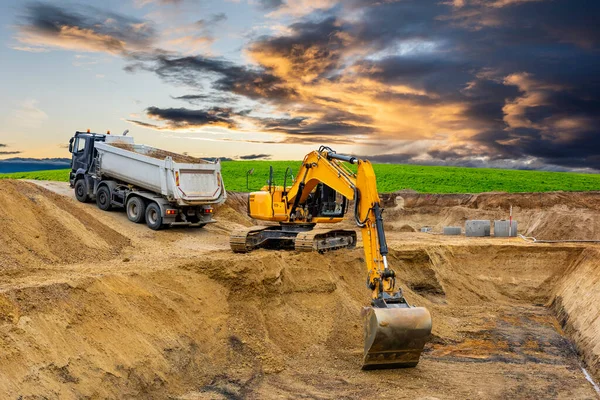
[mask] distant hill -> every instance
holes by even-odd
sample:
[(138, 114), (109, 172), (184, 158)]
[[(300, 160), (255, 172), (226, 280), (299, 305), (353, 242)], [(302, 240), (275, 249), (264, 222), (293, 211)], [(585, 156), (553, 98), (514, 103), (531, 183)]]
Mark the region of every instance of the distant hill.
[(10, 158), (8, 159), (0, 160), (0, 173), (25, 172), (45, 170), (52, 170), (70, 168), (70, 159), (66, 158), (46, 158), (42, 159), (28, 158)]

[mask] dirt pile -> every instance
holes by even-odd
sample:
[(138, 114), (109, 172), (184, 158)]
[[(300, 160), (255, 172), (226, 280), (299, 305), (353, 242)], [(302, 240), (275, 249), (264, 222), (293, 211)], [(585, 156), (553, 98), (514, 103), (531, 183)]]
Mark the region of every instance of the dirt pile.
[(126, 143), (110, 143), (110, 145), (121, 149), (133, 152), (153, 158), (163, 160), (167, 157), (171, 157), (175, 162), (180, 163), (201, 164), (205, 164), (209, 163), (208, 161), (198, 158), (183, 154), (174, 153), (172, 152), (143, 145), (134, 145)]
[(600, 377), (600, 321), (598, 307), (600, 299), (600, 265), (598, 261), (600, 257), (600, 252), (598, 248), (588, 248), (583, 251), (576, 260), (570, 263), (567, 270), (553, 290), (553, 299), (551, 305), (566, 332), (573, 338), (588, 367), (596, 377)]
[(566, 239), (589, 240), (600, 240), (600, 219), (596, 217), (600, 211), (600, 193), (596, 192), (579, 193), (555, 192), (553, 193), (522, 193), (518, 194), (496, 193), (487, 193), (474, 195), (464, 194), (443, 194), (439, 195), (408, 193), (400, 193), (386, 194), (382, 196), (387, 208), (385, 215), (389, 228), (398, 230), (407, 225), (419, 230), (421, 226), (432, 226), (435, 231), (441, 231), (443, 226), (463, 226), (467, 219), (508, 219), (510, 206), (513, 205), (513, 217), (518, 223), (519, 233), (541, 239), (551, 240)]
[[(261, 251), (235, 258), (217, 251), (162, 271), (99, 276), (68, 283), (12, 290), (1, 296), (0, 367), (4, 372), (0, 387), (4, 393), (28, 396), (83, 397), (204, 398), (271, 398), (275, 397), (364, 398), (377, 383), (379, 396), (399, 398), (426, 396), (441, 398), (508, 398), (523, 395), (522, 378), (527, 377), (526, 398), (588, 398), (594, 394), (589, 384), (579, 374), (577, 357), (566, 339), (555, 330), (557, 323), (549, 310), (540, 304), (549, 300), (548, 286), (559, 278), (564, 266), (579, 256), (578, 249), (560, 249), (548, 254), (535, 250), (532, 258), (525, 250), (497, 249), (490, 255), (488, 247), (418, 248), (391, 251), (390, 260), (404, 283), (409, 302), (428, 306), (434, 318), (434, 340), (429, 344), (417, 370), (360, 372), (362, 326), (359, 316), (361, 307), (368, 303), (368, 292), (364, 287), (365, 274), (361, 251), (315, 255)], [(474, 374), (486, 375), (485, 393), (478, 395), (482, 385), (473, 379)], [(479, 260), (488, 256), (493, 263), (483, 270)]]
[(223, 204), (217, 207), (215, 211), (215, 218), (224, 223), (224, 228), (230, 230), (237, 229), (241, 226), (251, 226), (256, 222), (247, 215), (247, 204), (248, 199), (247, 194), (234, 192), (227, 192), (227, 201)]
[(41, 188), (33, 184), (2, 179), (0, 183), (0, 220), (2, 227), (0, 231), (0, 269), (5, 270), (25, 267), (30, 268), (42, 263), (71, 263), (89, 259), (101, 260), (111, 258), (129, 243), (128, 239), (104, 224), (84, 210), (78, 207), (73, 207), (71, 200)]
[[(248, 254), (232, 254), (227, 248), (227, 229), (248, 223), (243, 214), (245, 196), (230, 196), (228, 204), (215, 212), (220, 222), (199, 230), (177, 229), (155, 232), (129, 222), (123, 213), (107, 213), (23, 183), (0, 183), (1, 217), (16, 218), (16, 205), (25, 203), (29, 222), (41, 227), (35, 231), (10, 221), (1, 238), (21, 237), (3, 252), (23, 264), (44, 267), (14, 282), (0, 279), (0, 392), (11, 398), (141, 398), (220, 399), (307, 398), (331, 399), (392, 398), (448, 399), (453, 398), (593, 398), (596, 393), (580, 371), (577, 353), (561, 329), (561, 320), (589, 364), (597, 361), (595, 296), (584, 299), (581, 290), (594, 291), (597, 251), (593, 246), (527, 244), (519, 240), (478, 241), (461, 239), (421, 242), (421, 233), (389, 231), (390, 261), (410, 303), (428, 307), (433, 317), (433, 337), (416, 369), (361, 372), (360, 367), (363, 341), (360, 309), (370, 302), (362, 249), (316, 254), (261, 250)], [(59, 246), (76, 246), (59, 240), (72, 241), (98, 257), (75, 265), (60, 257)], [(34, 243), (40, 229), (48, 246), (40, 247), (23, 259), (19, 243)], [(127, 240), (115, 232), (127, 232), (131, 246), (124, 250)], [(22, 195), (12, 206), (3, 200)], [(547, 306), (554, 302), (560, 321)], [(46, 227), (42, 215), (55, 222)]]

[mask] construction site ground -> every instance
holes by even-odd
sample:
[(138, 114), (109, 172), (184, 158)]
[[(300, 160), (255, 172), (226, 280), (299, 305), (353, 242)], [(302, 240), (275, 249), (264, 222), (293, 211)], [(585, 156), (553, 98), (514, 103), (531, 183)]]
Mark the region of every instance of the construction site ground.
[[(362, 247), (323, 254), (260, 250), (247, 254), (232, 254), (227, 240), (230, 230), (253, 224), (245, 214), (245, 195), (232, 193), (215, 214), (218, 223), (202, 228), (178, 228), (156, 231), (129, 221), (123, 211), (102, 212), (93, 204), (77, 203), (67, 183), (6, 181), (0, 183), (0, 391), (4, 398), (25, 399), (139, 398), (148, 399), (367, 399), (597, 399), (593, 379), (600, 377), (599, 245), (592, 243), (528, 243), (519, 238), (470, 238), (421, 233), (418, 228), (428, 224), (437, 233), (446, 225), (463, 226), (466, 219), (506, 219), (511, 204), (521, 233), (543, 239), (600, 239), (600, 193), (582, 193), (447, 195), (421, 195), (410, 192), (384, 196), (389, 260), (409, 302), (429, 308), (433, 319), (433, 336), (415, 369), (360, 371), (364, 333), (359, 311), (370, 303)], [(350, 221), (339, 224), (351, 228)]]

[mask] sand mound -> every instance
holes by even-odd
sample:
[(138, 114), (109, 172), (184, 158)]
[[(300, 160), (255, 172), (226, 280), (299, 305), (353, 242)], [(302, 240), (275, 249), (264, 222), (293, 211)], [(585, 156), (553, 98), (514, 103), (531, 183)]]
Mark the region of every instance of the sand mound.
[(71, 263), (91, 259), (103, 260), (115, 255), (128, 243), (128, 239), (90, 215), (76, 202), (41, 188), (31, 183), (7, 180), (0, 180), (0, 219), (2, 226), (0, 233), (0, 268), (4, 269), (28, 267), (33, 267), (40, 263)]
[(588, 367), (596, 377), (600, 377), (600, 319), (598, 315), (598, 303), (600, 299), (600, 266), (598, 262), (600, 255), (598, 249), (588, 248), (581, 253), (579, 257), (570, 264), (566, 272), (553, 290), (554, 297), (551, 305), (557, 315), (562, 326), (565, 330), (575, 341)]
[(248, 199), (248, 195), (244, 193), (228, 192), (227, 195), (228, 197), (226, 202), (222, 205), (216, 208), (215, 213), (215, 218), (222, 223), (224, 229), (232, 230), (240, 228), (240, 226), (251, 226), (254, 224), (254, 220), (247, 216)]
[[(2, 392), (32, 396), (52, 393), (56, 396), (162, 398), (176, 396), (193, 399), (300, 397), (319, 398), (365, 398), (375, 382), (387, 382), (377, 390), (382, 397), (432, 396), (468, 398), (478, 383), (472, 377), (475, 370), (486, 375), (486, 392), (489, 397), (517, 397), (523, 383), (518, 379), (507, 383), (499, 372), (536, 375), (528, 380), (528, 397), (584, 398), (594, 393), (584, 379), (578, 380), (577, 358), (566, 339), (555, 330), (556, 321), (548, 309), (538, 305), (551, 299), (550, 289), (564, 271), (564, 266), (578, 259), (581, 250), (566, 248), (548, 252), (507, 247), (490, 250), (487, 246), (393, 250), (389, 260), (399, 273), (409, 302), (428, 306), (434, 318), (434, 340), (428, 346), (418, 369), (406, 371), (380, 371), (370, 374), (359, 371), (362, 339), (361, 307), (368, 303), (368, 292), (364, 287), (365, 274), (361, 250), (326, 255), (262, 251), (234, 257), (217, 251), (165, 271), (95, 277), (75, 283), (14, 290), (0, 296), (0, 318), (5, 328), (0, 333), (0, 346), (5, 354), (0, 360), (4, 376), (0, 381)], [(482, 268), (481, 257), (493, 260)], [(517, 284), (513, 277), (518, 270), (522, 278)]]
[[(230, 194), (229, 202), (215, 212), (219, 223), (200, 230), (149, 231), (145, 226), (132, 224), (123, 215), (106, 213), (25, 183), (0, 181), (0, 219), (4, 221), (2, 260), (10, 259), (10, 266), (45, 266), (41, 272), (31, 271), (14, 285), (4, 282), (0, 294), (0, 392), (12, 398), (118, 398), (243, 399), (284, 398), (355, 399), (372, 397), (374, 387), (379, 398), (590, 398), (596, 394), (580, 372), (578, 356), (561, 327), (572, 337), (588, 365), (598, 362), (596, 300), (597, 248), (571, 245), (531, 245), (519, 240), (480, 241), (452, 238), (453, 242), (420, 242), (421, 233), (399, 232), (428, 221), (431, 226), (474, 212), (486, 215), (503, 212), (504, 203), (478, 201), (450, 206), (452, 199), (440, 198), (429, 204), (426, 199), (411, 200), (414, 193), (403, 193), (404, 207), (387, 207), (387, 221), (399, 229), (390, 230), (390, 260), (409, 303), (427, 306), (434, 319), (433, 337), (416, 369), (361, 372), (360, 367), (363, 341), (360, 309), (370, 302), (362, 249), (316, 254), (261, 250), (248, 254), (234, 254), (226, 248), (226, 229), (252, 223), (245, 218), (245, 195)], [(132, 245), (127, 250), (127, 261), (115, 256), (128, 242), (117, 230), (132, 236)], [(71, 252), (90, 259), (81, 265), (72, 265)], [(578, 209), (593, 212), (593, 198), (588, 209), (583, 198)], [(555, 214), (567, 200), (549, 206)], [(0, 274), (11, 274), (3, 264)], [(531, 218), (540, 211), (529, 209)]]

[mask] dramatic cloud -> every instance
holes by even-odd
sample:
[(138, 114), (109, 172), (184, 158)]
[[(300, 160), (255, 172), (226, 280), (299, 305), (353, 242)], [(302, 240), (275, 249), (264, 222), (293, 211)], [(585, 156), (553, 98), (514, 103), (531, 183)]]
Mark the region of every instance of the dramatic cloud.
[[(185, 88), (190, 94), (172, 98), (194, 104), (197, 109), (148, 107), (145, 117), (130, 121), (154, 129), (182, 130), (216, 126), (241, 132), (270, 133), (273, 143), (334, 143), (355, 144), (362, 153), (377, 154), (378, 160), (420, 163), (554, 169), (569, 168), (600, 169), (600, 82), (597, 77), (600, 70), (600, 2), (574, 2), (566, 0), (384, 0), (315, 1), (256, 0), (257, 7), (268, 11), (268, 21), (285, 24), (262, 36), (248, 36), (239, 63), (211, 55), (214, 33), (211, 28), (227, 19), (224, 14), (209, 15), (196, 22), (170, 28), (159, 36), (151, 23), (86, 8), (73, 12), (39, 3), (29, 7), (17, 34), (20, 46), (73, 48), (121, 54), (128, 62), (127, 70), (133, 73), (150, 71), (169, 83)], [(417, 143), (408, 151), (404, 143)]]
[(201, 87), (201, 80), (205, 78), (213, 78), (212, 86), (216, 91), (228, 92), (244, 96), (253, 99), (286, 99), (293, 98), (296, 94), (294, 90), (286, 85), (286, 81), (263, 69), (255, 69), (238, 65), (225, 60), (200, 56), (172, 58), (164, 55), (159, 55), (150, 61), (154, 64), (150, 68), (156, 72), (160, 77), (169, 81), (185, 84), (192, 87)]
[[(44, 3), (32, 3), (25, 7), (25, 14), (22, 22), (18, 27), (18, 32), (15, 38), (19, 43), (28, 46), (29, 51), (43, 51), (48, 48), (58, 48), (70, 50), (123, 54), (132, 51), (147, 48), (155, 38), (155, 29), (150, 22), (140, 20), (86, 6), (73, 6), (68, 9)], [(27, 49), (22, 46), (21, 50)]]
[(162, 125), (151, 124), (135, 120), (128, 120), (128, 121), (141, 126), (161, 129), (178, 130), (202, 127), (207, 125), (227, 127), (228, 128), (236, 128), (237, 125), (232, 118), (233, 114), (232, 109), (215, 107), (207, 110), (192, 110), (184, 108), (171, 108), (163, 109), (156, 107), (150, 107), (145, 111), (148, 118), (162, 122)]

